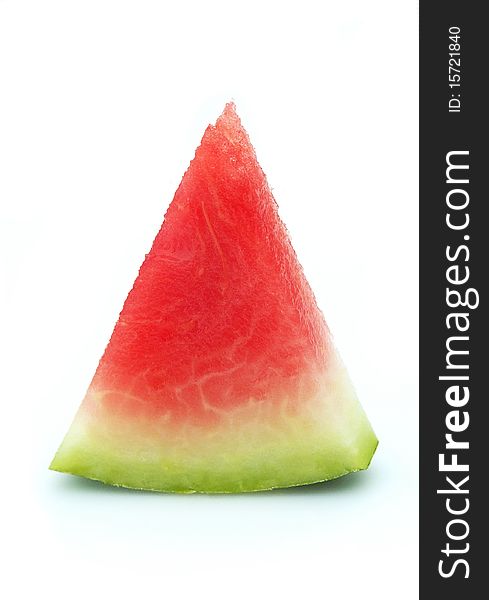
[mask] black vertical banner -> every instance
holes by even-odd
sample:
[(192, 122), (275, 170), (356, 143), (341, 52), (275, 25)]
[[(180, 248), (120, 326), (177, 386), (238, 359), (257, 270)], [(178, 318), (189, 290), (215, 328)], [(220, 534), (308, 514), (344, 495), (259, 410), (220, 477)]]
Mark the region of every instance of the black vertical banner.
[(420, 599), (478, 599), (483, 596), (487, 549), (482, 544), (483, 532), (487, 527), (481, 514), (488, 501), (483, 489), (489, 470), (489, 432), (485, 415), (489, 398), (484, 379), (489, 373), (489, 332), (487, 316), (487, 281), (489, 274), (489, 190), (489, 154), (486, 147), (489, 132), (488, 103), (486, 96), (489, 51), (487, 25), (483, 15), (487, 7), (483, 2), (446, 0), (438, 2), (423, 1), (420, 5)]

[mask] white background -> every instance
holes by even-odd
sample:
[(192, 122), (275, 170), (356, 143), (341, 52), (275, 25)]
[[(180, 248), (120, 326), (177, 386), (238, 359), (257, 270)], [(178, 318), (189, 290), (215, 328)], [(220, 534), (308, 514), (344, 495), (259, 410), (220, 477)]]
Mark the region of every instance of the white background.
[[(374, 0), (278, 2), (99, 0), (0, 1), (0, 171), (1, 517), (0, 542), (4, 549), (0, 594), (11, 600), (19, 598), (260, 598), (412, 599), (417, 597), (417, 10), (415, 1)], [(275, 194), (293, 242), (381, 443), (370, 470), (315, 487), (239, 496), (178, 496), (124, 491), (46, 470), (83, 396), (129, 288), (205, 128), (233, 97)]]

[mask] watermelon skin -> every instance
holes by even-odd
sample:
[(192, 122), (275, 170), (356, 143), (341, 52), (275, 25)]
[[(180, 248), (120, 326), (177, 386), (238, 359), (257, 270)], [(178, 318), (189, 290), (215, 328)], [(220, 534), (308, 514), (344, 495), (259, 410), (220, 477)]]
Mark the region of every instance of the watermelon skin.
[(359, 402), (295, 254), (267, 182), (233, 104), (228, 104), (214, 126), (209, 126), (165, 216), (164, 222), (141, 268), (83, 402), (68, 433), (51, 464), (51, 469), (132, 488), (179, 492), (240, 492), (291, 486), (326, 480), (368, 467), (378, 442)]

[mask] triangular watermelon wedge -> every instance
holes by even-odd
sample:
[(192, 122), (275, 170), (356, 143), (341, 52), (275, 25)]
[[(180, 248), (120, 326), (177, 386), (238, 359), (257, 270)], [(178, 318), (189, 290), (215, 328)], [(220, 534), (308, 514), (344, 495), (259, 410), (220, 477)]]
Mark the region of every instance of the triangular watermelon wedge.
[(129, 488), (179, 492), (242, 492), (292, 486), (327, 480), (368, 467), (378, 442), (361, 407), (277, 211), (276, 204), (249, 139), (231, 102), (213, 126), (209, 126), (166, 214), (162, 226), (131, 290), (81, 407), (50, 468)]

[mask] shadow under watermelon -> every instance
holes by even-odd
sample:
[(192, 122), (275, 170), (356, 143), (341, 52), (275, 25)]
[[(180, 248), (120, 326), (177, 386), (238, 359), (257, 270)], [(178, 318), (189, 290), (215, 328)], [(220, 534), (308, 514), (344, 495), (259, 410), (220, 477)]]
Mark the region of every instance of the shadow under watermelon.
[(156, 496), (187, 497), (185, 496), (196, 497), (201, 496), (222, 498), (226, 496), (252, 497), (277, 496), (291, 496), (295, 495), (306, 496), (321, 494), (327, 495), (346, 494), (369, 488), (376, 481), (376, 470), (372, 468), (366, 471), (353, 472), (331, 480), (317, 483), (284, 488), (237, 494), (208, 493), (204, 494), (199, 493), (177, 494), (127, 488), (113, 485), (108, 485), (98, 481), (76, 476), (60, 477), (56, 484), (58, 489), (62, 489), (69, 493), (110, 494), (135, 495), (140, 494)]

